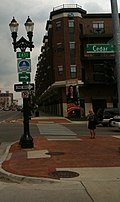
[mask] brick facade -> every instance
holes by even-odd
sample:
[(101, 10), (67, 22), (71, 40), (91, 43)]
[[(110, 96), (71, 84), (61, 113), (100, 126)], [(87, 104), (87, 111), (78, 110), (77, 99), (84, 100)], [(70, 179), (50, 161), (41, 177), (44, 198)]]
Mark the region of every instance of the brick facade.
[[(112, 45), (113, 42), (112, 15), (108, 13), (104, 14), (89, 14), (78, 5), (74, 5), (71, 7), (63, 5), (63, 6), (56, 8), (50, 13), (50, 17), (46, 24), (46, 28), (47, 34), (43, 38), (43, 45), (41, 48), (41, 52), (38, 59), (37, 69), (35, 79), (36, 93), (36, 97), (39, 99), (38, 104), (41, 108), (43, 110), (50, 113), (58, 115), (66, 116), (66, 81), (72, 84), (74, 80), (78, 81), (73, 85), (78, 86), (79, 91), (78, 104), (84, 111), (85, 116), (88, 112), (89, 108), (93, 108), (95, 112), (101, 107), (113, 106), (117, 106), (117, 90), (116, 86), (115, 63), (115, 54), (111, 51), (109, 52), (102, 50), (102, 52), (98, 49), (93, 52), (89, 52), (86, 48), (88, 44), (96, 45), (100, 44), (103, 45), (103, 50), (105, 44)], [(114, 79), (110, 81), (109, 71), (107, 68), (113, 69), (113, 73)]]

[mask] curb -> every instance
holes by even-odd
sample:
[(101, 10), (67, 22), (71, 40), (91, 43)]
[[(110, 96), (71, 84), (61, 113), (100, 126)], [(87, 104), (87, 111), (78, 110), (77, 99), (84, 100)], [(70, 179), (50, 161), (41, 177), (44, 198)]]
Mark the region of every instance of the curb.
[(58, 182), (56, 183), (60, 182), (58, 183), (62, 182), (60, 180), (56, 180), (47, 178), (40, 178), (34, 177), (33, 179), (33, 177), (18, 175), (10, 173), (2, 169), (0, 165), (0, 175), (3, 179), (8, 180), (12, 182), (21, 183), (21, 182), (32, 183), (41, 183), (45, 182), (54, 183)]
[(28, 176), (16, 175), (17, 174), (10, 173), (6, 171), (2, 168), (2, 164), (5, 160), (7, 157), (9, 153), (9, 150), (12, 144), (16, 143), (14, 142), (12, 143), (8, 146), (7, 147), (4, 153), (0, 158), (0, 177), (2, 177), (2, 179), (8, 180), (12, 182), (16, 182), (18, 183), (22, 182), (33, 183), (40, 183), (47, 182), (52, 183), (59, 182), (60, 184), (60, 180), (55, 179), (45, 178), (32, 177)]

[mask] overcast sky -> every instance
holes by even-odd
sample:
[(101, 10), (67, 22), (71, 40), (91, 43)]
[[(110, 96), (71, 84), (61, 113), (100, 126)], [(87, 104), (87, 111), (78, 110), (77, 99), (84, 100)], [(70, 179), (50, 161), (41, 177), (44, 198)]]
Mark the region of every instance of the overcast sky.
[[(9, 24), (14, 16), (17, 21), (19, 24), (18, 34), (18, 38), (17, 39), (21, 38), (21, 36), (23, 36), (27, 39), (24, 23), (26, 22), (28, 15), (31, 19), (34, 23), (34, 33), (33, 40), (35, 47), (31, 53), (32, 70), (31, 75), (31, 82), (34, 82), (35, 73), (36, 71), (37, 59), (40, 53), (43, 37), (46, 31), (45, 30), (46, 23), (49, 18), (50, 12), (54, 9), (52, 8), (63, 4), (77, 4), (79, 5), (89, 13), (104, 13), (106, 12), (111, 13), (111, 0), (102, 0), (98, 1), (94, 0), (24, 0), (26, 1), (18, 0), (5, 0), (0, 2), (0, 8), (0, 62), (0, 89), (3, 93), (4, 92), (8, 90), (14, 93), (14, 99), (19, 99), (20, 102), (21, 98), (21, 93), (15, 92), (14, 91), (14, 84), (19, 84), (18, 78), (17, 65), (16, 53), (13, 51), (11, 34), (9, 28)], [(120, 11), (120, 0), (117, 0), (118, 8), (119, 13)], [(19, 49), (16, 51), (20, 51)]]

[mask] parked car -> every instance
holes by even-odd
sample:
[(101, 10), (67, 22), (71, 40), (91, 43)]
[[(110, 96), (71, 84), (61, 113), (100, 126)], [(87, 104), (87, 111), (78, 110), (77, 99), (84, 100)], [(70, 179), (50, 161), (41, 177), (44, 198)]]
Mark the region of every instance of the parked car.
[(119, 111), (118, 108), (104, 108), (103, 110), (102, 108), (100, 112), (100, 108), (98, 111), (97, 114), (98, 123), (103, 125), (104, 126), (111, 126), (111, 122), (112, 122), (114, 116), (119, 115)]
[(9, 111), (11, 109), (9, 108), (3, 108), (3, 111)]
[(116, 116), (114, 116), (111, 122), (111, 126), (116, 127), (119, 129), (120, 129), (120, 115)]
[(17, 106), (17, 111), (19, 111), (23, 112), (23, 107), (21, 106)]

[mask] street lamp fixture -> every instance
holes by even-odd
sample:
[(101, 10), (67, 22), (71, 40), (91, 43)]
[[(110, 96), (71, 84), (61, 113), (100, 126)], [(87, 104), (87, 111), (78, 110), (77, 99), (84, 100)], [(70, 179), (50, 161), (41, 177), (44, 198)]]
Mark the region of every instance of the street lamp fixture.
[(19, 24), (17, 22), (14, 17), (13, 18), (10, 24), (9, 25), (12, 36), (13, 40), (14, 51), (16, 52), (16, 45), (17, 33)]
[[(29, 48), (31, 52), (33, 47), (34, 49), (33, 41), (32, 43), (33, 32), (34, 24), (30, 18), (29, 19), (29, 15), (28, 18), (24, 24), (26, 29), (28, 38), (30, 40), (26, 40), (23, 36), (17, 41), (17, 36), (18, 28), (19, 24), (17, 22), (14, 17), (9, 25), (11, 33), (11, 35), (13, 39), (13, 45), (14, 51), (15, 53), (17, 48), (18, 48), (22, 51), (20, 52), (25, 52), (26, 48)], [(21, 136), (19, 144), (20, 144), (22, 148), (33, 148), (33, 139), (30, 135), (29, 126), (29, 116), (30, 112), (29, 105), (29, 98), (25, 98), (27, 97), (23, 98), (23, 114), (24, 122), (23, 120), (24, 126), (24, 134)], [(27, 84), (27, 82), (23, 82), (23, 84)]]
[(24, 24), (27, 32), (27, 36), (28, 36), (30, 42), (32, 42), (33, 33), (34, 25), (34, 24), (29, 17), (28, 15), (28, 19), (27, 19), (25, 24)]
[(16, 49), (19, 48), (21, 48), (19, 49), (23, 52), (25, 52), (26, 48), (28, 47), (30, 50), (31, 52), (33, 47), (34, 49), (34, 46), (32, 40), (33, 34), (34, 24), (30, 18), (29, 17), (28, 15), (28, 19), (26, 21), (25, 26), (27, 33), (27, 34), (29, 41), (27, 40), (23, 37), (22, 37), (17, 41), (16, 42), (18, 29), (19, 24), (17, 22), (13, 16), (13, 18), (10, 24), (9, 25), (11, 33), (13, 40), (13, 44), (14, 50), (16, 53)]

